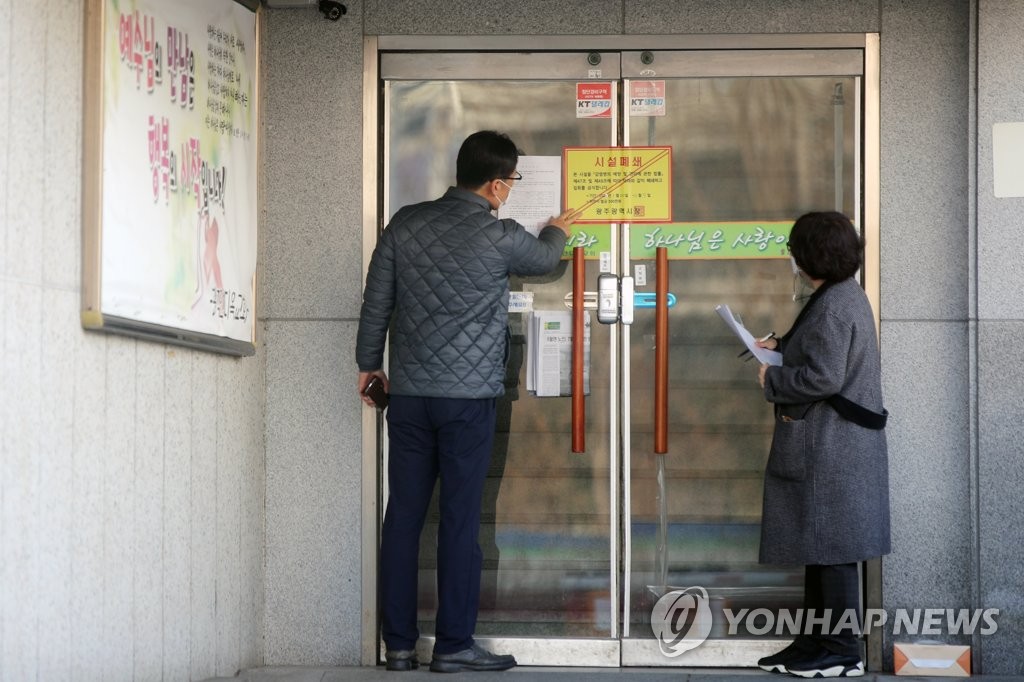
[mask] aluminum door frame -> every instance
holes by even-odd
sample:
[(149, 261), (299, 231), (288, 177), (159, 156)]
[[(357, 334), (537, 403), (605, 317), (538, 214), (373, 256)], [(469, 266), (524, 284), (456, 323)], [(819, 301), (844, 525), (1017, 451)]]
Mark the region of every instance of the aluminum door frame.
[[(519, 50), (504, 52), (438, 52), (425, 55), (419, 52), (391, 52), (380, 49), (373, 58), (379, 69), (373, 78), (374, 120), (381, 124), (382, 130), (373, 151), (373, 166), (379, 175), (370, 189), (369, 181), (364, 182), (364, 277), (379, 230), (383, 228), (381, 217), (390, 215), (388, 173), (390, 119), (387, 105), (388, 81), (440, 81), (444, 80), (487, 81), (534, 81), (553, 80), (567, 82), (592, 80), (612, 83), (614, 100), (621, 80), (620, 53), (581, 50), (556, 53), (523, 53)], [(619, 499), (619, 420), (612, 418), (609, 423), (608, 458), (609, 542), (608, 572), (610, 583), (608, 614), (611, 634), (607, 638), (479, 636), (476, 640), (490, 649), (515, 654), (519, 664), (540, 666), (579, 665), (591, 667), (618, 667), (621, 663), (621, 640), (619, 631), (621, 558)], [(379, 542), (379, 516), (386, 504), (386, 466), (376, 464), (386, 460), (386, 435), (374, 416), (369, 434), (364, 418), (364, 499), (374, 494), (373, 516), (363, 521), (364, 558), (368, 548), (366, 538), (373, 537), (372, 556), (376, 559)], [(376, 640), (377, 617), (370, 618), (366, 605), (373, 604), (376, 612), (376, 568), (375, 564), (372, 592), (364, 577), (363, 661), (382, 662), (383, 646)], [(609, 343), (609, 413), (616, 416), (620, 412), (618, 379), (620, 358), (618, 333), (615, 324), (607, 328)], [(619, 144), (619, 109), (615, 106), (609, 126), (609, 147)], [(434, 640), (433, 636), (423, 636), (417, 644), (417, 651), (422, 660), (429, 660)], [(619, 263), (617, 226), (612, 224), (609, 264)], [(366, 442), (378, 443), (369, 457), (373, 461), (374, 487), (370, 491), (365, 474), (370, 470)], [(371, 207), (380, 207), (371, 213), (365, 203), (373, 191)], [(364, 146), (364, 165), (369, 159), (370, 153)], [(374, 637), (368, 644), (368, 631)], [(588, 56), (598, 63), (587, 63)]]
[[(546, 52), (546, 59), (564, 52), (652, 50), (718, 52), (737, 50), (854, 50), (862, 53), (863, 69), (857, 95), (864, 97), (861, 147), (857, 162), (863, 159), (862, 226), (867, 244), (863, 284), (876, 317), (876, 329), (880, 322), (880, 70), (878, 33), (813, 34), (651, 35), (558, 36), (556, 43), (548, 36), (365, 36), (363, 47), (363, 272), (364, 278), (381, 225), (384, 174), (380, 162), (384, 140), (380, 132), (380, 59), (383, 52), (419, 51), (457, 53), (502, 52)], [(362, 411), (362, 612), (361, 663), (372, 666), (380, 661), (377, 597), (377, 550), (379, 543), (381, 456), (385, 451), (378, 415)], [(664, 665), (667, 659), (640, 641), (620, 648), (621, 639), (565, 641), (564, 647), (542, 638), (519, 641), (536, 654), (523, 657), (522, 664), (547, 665), (588, 652), (588, 658), (605, 662), (596, 665)], [(865, 602), (868, 607), (881, 607), (881, 562), (877, 559), (865, 563), (866, 583)], [(882, 661), (881, 634), (874, 630), (868, 637), (868, 668), (878, 671)], [(686, 664), (720, 666), (726, 655), (714, 641), (701, 645), (708, 654)], [(754, 659), (771, 651), (778, 641), (753, 642), (746, 640), (744, 657)], [(629, 374), (625, 372), (619, 389), (624, 396), (618, 407), (629, 421)], [(622, 482), (620, 508), (629, 516), (629, 480)], [(621, 248), (619, 256), (612, 261), (620, 272), (628, 274), (628, 254)], [(628, 480), (629, 454), (628, 439), (623, 439), (622, 466)], [(628, 358), (629, 340), (627, 328), (623, 329), (620, 355)], [(512, 638), (481, 638), (482, 642), (501, 648)], [(618, 611), (619, 618), (628, 625), (628, 612)], [(621, 239), (628, 239), (628, 225), (622, 225)], [(618, 542), (618, 532), (613, 530), (611, 541)], [(617, 576), (613, 576), (613, 586), (621, 584)], [(627, 595), (622, 608), (629, 608)]]
[[(872, 60), (867, 54), (871, 44), (865, 35), (862, 49), (777, 49), (670, 51), (622, 51), (623, 91), (628, 93), (630, 80), (698, 78), (836, 76), (855, 78), (854, 177), (854, 197), (861, 197), (861, 157), (870, 158), (871, 154), (866, 148), (868, 140), (877, 140), (877, 117), (874, 122), (874, 133), (867, 130), (862, 141), (861, 128), (873, 125), (867, 118), (869, 107), (862, 122), (861, 97), (871, 102), (873, 96), (865, 90), (871, 79), (866, 70)], [(630, 637), (630, 590), (632, 567), (631, 442), (627, 435), (631, 433), (630, 388), (630, 365), (623, 360), (622, 460), (623, 464), (623, 585), (628, 586), (622, 596), (623, 645), (622, 666), (694, 666), (698, 667), (755, 666), (758, 659), (784, 647), (789, 640), (769, 639), (711, 639), (675, 658), (668, 658), (660, 650), (656, 640)], [(873, 211), (868, 205), (870, 195), (877, 197), (877, 192), (865, 192), (863, 202), (855, 201), (854, 224), (862, 224), (869, 244), (877, 251), (878, 212), (876, 203)], [(620, 270), (627, 272), (630, 266), (629, 241), (630, 225), (623, 225)], [(625, 325), (622, 330), (622, 353), (624, 358), (630, 358), (630, 329)], [(865, 280), (878, 281), (878, 269), (869, 270), (869, 264), (878, 262), (865, 254)], [(876, 330), (878, 314), (877, 287), (874, 294), (864, 281), (876, 315)], [(623, 139), (629, 139), (630, 117), (623, 116)], [(868, 586), (868, 602), (875, 601), (881, 590)], [(874, 181), (868, 180), (868, 187), (877, 186), (877, 164)], [(868, 577), (879, 575), (868, 566)], [(876, 88), (873, 101), (876, 112), (878, 92)]]

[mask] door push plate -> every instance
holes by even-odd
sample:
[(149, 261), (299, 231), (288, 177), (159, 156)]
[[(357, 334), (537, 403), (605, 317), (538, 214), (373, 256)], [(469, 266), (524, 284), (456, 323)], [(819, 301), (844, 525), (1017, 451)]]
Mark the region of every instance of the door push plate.
[(601, 273), (598, 278), (598, 306), (597, 317), (599, 322), (605, 324), (613, 324), (617, 322), (619, 317), (619, 283), (617, 275), (610, 273)]
[(598, 321), (605, 324), (614, 324), (618, 322), (625, 324), (632, 324), (634, 317), (634, 281), (632, 277), (620, 277), (611, 273), (601, 273), (598, 279), (597, 305), (598, 315)]

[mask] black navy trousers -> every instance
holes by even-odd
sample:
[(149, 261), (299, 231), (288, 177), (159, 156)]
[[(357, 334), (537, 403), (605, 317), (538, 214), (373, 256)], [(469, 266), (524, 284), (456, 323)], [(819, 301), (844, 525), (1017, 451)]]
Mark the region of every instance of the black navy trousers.
[(440, 478), (439, 506), (440, 518), (437, 541), (437, 607), (434, 654), (450, 654), (472, 646), (479, 605), (482, 553), (478, 542), (483, 486), (491, 457), (496, 417), (496, 399), (429, 398), (391, 395), (387, 413), (389, 444), (388, 482), (389, 496), (382, 532), (380, 559), (380, 584), (383, 638), (388, 651), (414, 649), (418, 638), (417, 613), (418, 554), (420, 537), (436, 480)]
[(822, 618), (827, 610), (830, 616), (826, 622), (819, 624), (809, 635), (810, 639), (831, 652), (846, 656), (859, 656), (860, 650), (858, 636), (860, 632), (860, 589), (857, 563), (828, 565), (805, 565), (805, 592), (804, 599), (805, 619), (808, 611), (814, 611), (816, 618)]

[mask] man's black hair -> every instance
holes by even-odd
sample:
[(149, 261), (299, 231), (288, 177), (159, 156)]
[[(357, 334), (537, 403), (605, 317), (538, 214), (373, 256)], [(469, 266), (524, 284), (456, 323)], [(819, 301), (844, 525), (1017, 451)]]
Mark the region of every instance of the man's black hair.
[(490, 130), (484, 130), (473, 133), (465, 139), (460, 148), (457, 158), (456, 182), (459, 187), (473, 190), (494, 179), (507, 178), (515, 171), (518, 161), (519, 151), (513, 141), (505, 134)]

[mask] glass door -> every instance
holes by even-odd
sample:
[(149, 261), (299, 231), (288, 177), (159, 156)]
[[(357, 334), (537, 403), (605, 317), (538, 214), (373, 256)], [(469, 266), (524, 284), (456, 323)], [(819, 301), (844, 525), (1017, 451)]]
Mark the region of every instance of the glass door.
[[(625, 494), (624, 664), (638, 665), (752, 665), (789, 641), (762, 629), (780, 609), (799, 609), (803, 594), (803, 568), (758, 565), (763, 474), (771, 440), (773, 415), (757, 383), (757, 365), (736, 357), (743, 349), (715, 310), (726, 303), (755, 335), (786, 331), (808, 295), (791, 269), (786, 244), (792, 222), (806, 211), (835, 209), (859, 218), (859, 93), (862, 58), (857, 50), (792, 55), (786, 52), (624, 53), (625, 137), (627, 146), (671, 145), (673, 222), (659, 225), (635, 224), (624, 227), (623, 271), (634, 276), (637, 292), (654, 292), (659, 267), (667, 269), (668, 292), (675, 298), (660, 339), (653, 310), (637, 310), (634, 323), (623, 331), (625, 390), (624, 438)], [(659, 639), (656, 604), (668, 593), (699, 595), (709, 607), (710, 628), (689, 634), (699, 647)], [(655, 390), (660, 378), (666, 399), (666, 420), (659, 435), (655, 422)], [(654, 349), (667, 344), (667, 367), (657, 376)], [(743, 609), (763, 614), (757, 619), (738, 618)], [(664, 261), (656, 261), (658, 246), (664, 249)], [(663, 104), (661, 108), (645, 106), (645, 100)]]
[[(619, 488), (617, 329), (591, 323), (584, 452), (572, 453), (570, 396), (539, 396), (529, 389), (527, 354), (530, 318), (545, 315), (567, 324), (574, 269), (569, 248), (560, 266), (548, 276), (511, 279), (511, 288), (521, 310), (508, 314), (512, 343), (504, 396), (499, 401), (497, 436), (484, 497), (480, 543), (484, 557), (477, 639), (498, 651), (514, 653), (521, 664), (619, 666), (620, 523)], [(559, 160), (564, 146), (610, 146), (618, 144), (619, 111), (593, 119), (577, 117), (577, 84), (600, 72), (603, 82), (618, 87), (619, 54), (564, 54), (480, 53), (474, 54), (383, 54), (381, 61), (384, 121), (384, 222), (404, 204), (440, 197), (454, 181), (456, 152), (464, 137), (479, 129), (505, 131), (522, 150), (520, 187), (530, 181), (529, 158)], [(432, 632), (435, 607), (435, 547), (437, 506), (429, 514), (420, 549), (420, 632)], [(585, 281), (592, 285), (599, 275), (597, 258), (585, 261)], [(614, 248), (606, 233), (603, 248)]]
[[(785, 247), (789, 226), (804, 211), (836, 208), (859, 222), (861, 211), (861, 101), (863, 50), (807, 50), (538, 52), (381, 52), (381, 225), (403, 205), (439, 197), (454, 180), (456, 151), (467, 134), (484, 128), (507, 132), (526, 155), (523, 160), (560, 158), (565, 147), (669, 146), (672, 150), (672, 215), (670, 223), (577, 225), (572, 243), (587, 245), (584, 278), (590, 331), (583, 452), (572, 452), (571, 397), (538, 396), (529, 376), (530, 319), (568, 314), (574, 304), (571, 244), (557, 270), (545, 277), (512, 279), (516, 306), (508, 317), (513, 341), (483, 510), (481, 545), (484, 555), (478, 640), (529, 665), (750, 666), (783, 643), (737, 619), (733, 631), (725, 610), (799, 608), (802, 597), (802, 570), (757, 564), (763, 470), (770, 444), (772, 417), (756, 383), (756, 366), (736, 357), (741, 348), (714, 310), (727, 303), (754, 333), (785, 332), (807, 295), (791, 270)], [(701, 646), (668, 656), (658, 636), (656, 605), (665, 594), (696, 588), (706, 593), (713, 624)], [(601, 273), (634, 278), (633, 324), (600, 324), (592, 308)], [(436, 505), (420, 542), (420, 631), (433, 628)], [(581, 115), (579, 84), (606, 83), (612, 105), (606, 115)], [(656, 324), (655, 287), (663, 273), (669, 295), (663, 328)], [(668, 407), (661, 433), (655, 430), (654, 405), (659, 382)], [(658, 347), (667, 348), (667, 368), (655, 376)], [(425, 638), (420, 656), (429, 659), (430, 639)], [(381, 480), (382, 512), (387, 480)]]

